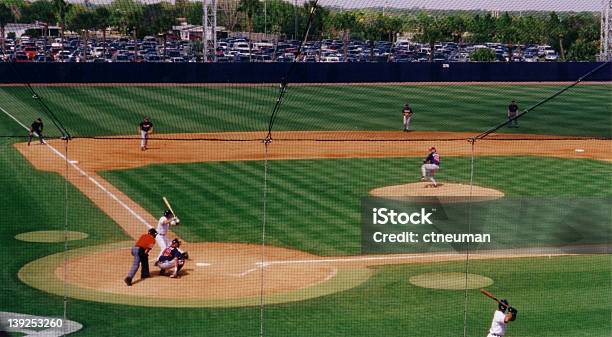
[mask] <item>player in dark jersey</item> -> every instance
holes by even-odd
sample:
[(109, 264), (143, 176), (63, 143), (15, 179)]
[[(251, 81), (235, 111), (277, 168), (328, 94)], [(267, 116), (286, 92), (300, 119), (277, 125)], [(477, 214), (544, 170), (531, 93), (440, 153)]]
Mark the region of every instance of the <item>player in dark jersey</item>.
[(438, 187), (436, 180), (434, 178), (435, 173), (440, 167), (440, 156), (437, 152), (436, 147), (430, 147), (428, 156), (424, 159), (423, 164), (421, 167), (421, 180), (423, 181), (428, 178), (432, 183), (431, 185), (427, 185), (424, 187)]
[(518, 115), (518, 110), (519, 110), (518, 106), (514, 100), (512, 100), (507, 109), (508, 127), (518, 127), (518, 119), (511, 120), (515, 117)]
[(37, 118), (31, 125), (30, 131), (29, 131), (28, 135), (29, 139), (28, 142), (28, 146), (30, 146), (30, 144), (34, 135), (35, 135), (39, 138), (40, 144), (44, 144), (43, 135), (43, 129), (44, 125), (41, 118)]
[(160, 269), (160, 275), (165, 275), (166, 269), (172, 269), (173, 273), (169, 276), (172, 278), (177, 278), (181, 270), (185, 264), (185, 256), (179, 249), (181, 243), (176, 237), (172, 242), (170, 246), (164, 249), (156, 264)]
[(150, 118), (146, 116), (143, 120), (139, 125), (139, 130), (141, 137), (140, 149), (143, 151), (147, 150), (147, 146), (149, 135), (153, 133), (153, 124), (150, 120)]
[(413, 115), (413, 111), (411, 107), (410, 107), (408, 103), (406, 103), (403, 107), (402, 111), (403, 119), (403, 131), (408, 133), (410, 125), (411, 119)]

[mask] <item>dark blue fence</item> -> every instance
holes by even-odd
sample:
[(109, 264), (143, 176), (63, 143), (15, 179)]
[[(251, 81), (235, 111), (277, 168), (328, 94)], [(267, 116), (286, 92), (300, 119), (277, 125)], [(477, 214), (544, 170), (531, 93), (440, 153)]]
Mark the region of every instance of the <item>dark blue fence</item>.
[[(204, 64), (186, 63), (182, 64), (162, 63), (110, 63), (104, 64), (54, 63), (0, 63), (0, 83), (18, 83), (22, 82), (37, 83), (279, 83), (291, 65), (287, 63), (236, 63)], [(602, 63), (592, 62), (552, 62), (548, 63), (353, 63), (298, 63), (289, 79), (290, 82), (313, 83), (373, 82), (449, 82), (494, 81), (512, 82), (517, 81), (574, 81)], [(587, 79), (593, 81), (612, 81), (612, 67), (608, 64)]]

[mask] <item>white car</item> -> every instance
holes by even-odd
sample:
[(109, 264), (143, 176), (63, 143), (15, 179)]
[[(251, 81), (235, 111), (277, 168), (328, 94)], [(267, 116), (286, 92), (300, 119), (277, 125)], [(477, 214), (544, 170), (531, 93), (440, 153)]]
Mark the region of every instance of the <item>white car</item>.
[(546, 61), (556, 61), (559, 59), (559, 55), (553, 50), (546, 50), (545, 55), (545, 57), (544, 57)]
[(332, 63), (336, 63), (340, 62), (340, 58), (337, 56), (327, 56), (323, 58), (322, 57), (322, 62)]
[(545, 55), (545, 60), (548, 61), (557, 61), (559, 59), (559, 55), (555, 54), (549, 54)]
[(245, 42), (236, 42), (238, 43), (234, 43), (232, 49), (239, 52), (244, 52), (248, 53), (250, 51), (249, 44)]
[(92, 52), (93, 56), (95, 57), (99, 57), (103, 56), (105, 48), (101, 47), (95, 47)]

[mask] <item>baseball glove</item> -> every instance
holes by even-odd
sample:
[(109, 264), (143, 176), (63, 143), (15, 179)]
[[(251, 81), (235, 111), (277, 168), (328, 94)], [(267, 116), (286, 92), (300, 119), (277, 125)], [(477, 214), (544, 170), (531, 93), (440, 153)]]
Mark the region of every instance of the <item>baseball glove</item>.
[(186, 251), (182, 253), (183, 258), (186, 260), (190, 259), (189, 258), (189, 255), (187, 251)]
[(514, 321), (516, 318), (518, 313), (517, 309), (516, 309), (513, 307), (508, 307), (508, 311), (512, 314), (512, 316), (510, 320), (510, 321)]

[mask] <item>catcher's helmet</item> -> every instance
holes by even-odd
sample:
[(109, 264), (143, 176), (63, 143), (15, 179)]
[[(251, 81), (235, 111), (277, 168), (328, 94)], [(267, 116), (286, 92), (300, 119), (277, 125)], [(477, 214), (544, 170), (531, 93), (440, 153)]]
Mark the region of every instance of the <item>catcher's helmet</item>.
[(180, 240), (177, 238), (176, 238), (172, 240), (172, 244), (176, 244), (177, 246), (181, 244)]
[(509, 306), (509, 302), (505, 299), (503, 299), (499, 302), (498, 306), (500, 311), (505, 312)]
[(167, 209), (164, 213), (164, 216), (167, 217), (172, 217), (173, 215), (172, 211), (168, 210)]
[(148, 231), (149, 234), (155, 237), (158, 234), (155, 228), (150, 228)]

